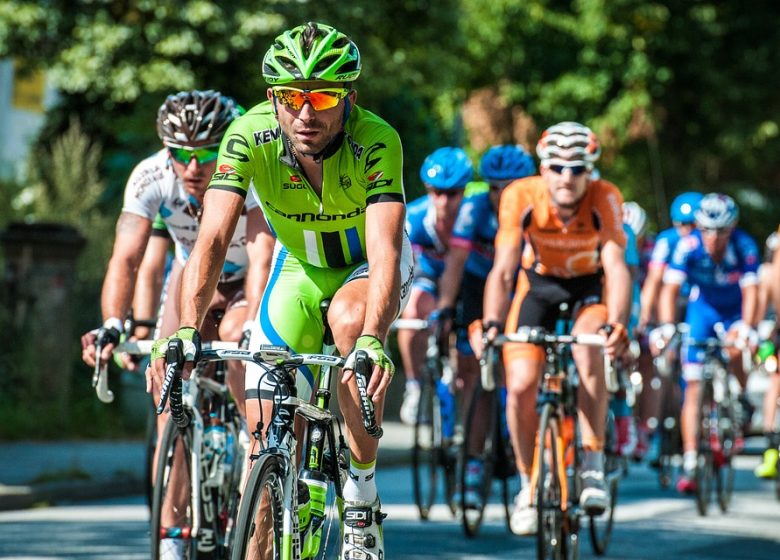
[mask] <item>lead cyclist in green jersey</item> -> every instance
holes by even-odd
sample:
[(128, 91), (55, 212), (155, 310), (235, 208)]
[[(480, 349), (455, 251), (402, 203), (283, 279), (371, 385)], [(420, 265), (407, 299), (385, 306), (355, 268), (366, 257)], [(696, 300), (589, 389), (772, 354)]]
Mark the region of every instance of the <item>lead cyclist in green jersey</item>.
[[(355, 105), (357, 95), (352, 86), (361, 69), (358, 47), (344, 34), (324, 24), (307, 23), (279, 35), (263, 59), (263, 76), (270, 85), (266, 100), (232, 124), (221, 144), (217, 167), (206, 194), (200, 234), (184, 272), (181, 291), (181, 326), (175, 337), (183, 340), (188, 361), (198, 353), (200, 325), (234, 226), (251, 182), (277, 240), (272, 267), (249, 348), (263, 342), (283, 344), (300, 353), (320, 351), (323, 334), (319, 302), (331, 298), (328, 320), (339, 352), (348, 357), (337, 396), (344, 416), (351, 447), (350, 476), (345, 486), (340, 559), (384, 559), (380, 506), (374, 475), (378, 443), (364, 431), (352, 366), (356, 350), (366, 350), (375, 364), (368, 387), (380, 421), (386, 391), (395, 367), (383, 349), (388, 327), (406, 304), (413, 270), (410, 245), (403, 232), (405, 215), (401, 142), (395, 130), (379, 117)], [(270, 419), (269, 387), (262, 383), (258, 371), (247, 368), (247, 422), (253, 430), (261, 418)], [(165, 339), (157, 342), (153, 365), (156, 383), (163, 377)], [(301, 399), (308, 393), (318, 371), (302, 368), (298, 383)]]

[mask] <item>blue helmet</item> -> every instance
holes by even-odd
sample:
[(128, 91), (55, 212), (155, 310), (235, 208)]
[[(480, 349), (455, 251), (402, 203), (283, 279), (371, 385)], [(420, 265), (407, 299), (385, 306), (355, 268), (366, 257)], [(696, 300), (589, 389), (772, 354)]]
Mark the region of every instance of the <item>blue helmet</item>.
[(443, 147), (437, 149), (424, 160), (420, 170), (421, 180), (427, 185), (436, 189), (464, 189), (467, 183), (473, 179), (473, 166), (467, 154), (463, 149), (455, 147)]
[(700, 228), (707, 229), (722, 229), (734, 226), (737, 222), (739, 217), (739, 210), (734, 200), (730, 197), (726, 195), (718, 193), (710, 193), (702, 198), (698, 208), (695, 212), (695, 221)]
[(701, 193), (691, 191), (685, 192), (675, 197), (670, 207), (670, 216), (673, 223), (677, 223), (690, 224), (695, 222), (695, 212), (698, 208), (703, 196)]
[(479, 174), (486, 181), (492, 183), (504, 183), (531, 175), (536, 173), (536, 167), (532, 158), (522, 147), (515, 145), (500, 145), (489, 148), (480, 159)]

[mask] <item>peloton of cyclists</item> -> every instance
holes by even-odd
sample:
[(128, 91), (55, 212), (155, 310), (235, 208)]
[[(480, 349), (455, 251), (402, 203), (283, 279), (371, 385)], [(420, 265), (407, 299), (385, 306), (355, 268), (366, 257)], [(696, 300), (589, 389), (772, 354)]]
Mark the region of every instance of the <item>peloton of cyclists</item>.
[[(606, 351), (612, 358), (623, 353), (627, 347), (626, 324), (628, 319), (631, 287), (630, 274), (624, 260), (626, 240), (622, 225), (622, 197), (616, 186), (602, 179), (592, 180), (590, 173), (601, 152), (598, 139), (588, 127), (575, 122), (562, 122), (547, 129), (536, 144), (542, 175), (518, 180), (504, 190), (500, 204), (495, 261), (486, 281), (482, 327), (488, 340), (503, 330), (514, 333), (519, 327), (540, 326), (552, 331), (558, 318), (560, 304), (566, 302), (575, 310), (573, 334), (603, 332), (606, 325), (613, 327), (607, 338)], [(532, 464), (535, 431), (538, 424), (535, 402), (543, 356), (539, 348), (532, 345), (521, 344), (504, 347), (504, 358), (508, 394), (507, 419), (523, 487), (516, 499), (510, 527), (516, 534), (534, 534), (537, 528), (537, 514), (533, 507), (528, 481)], [(575, 347), (573, 353), (581, 378), (579, 400), (584, 451), (581, 504), (585, 511), (594, 514), (602, 513), (607, 506), (608, 494), (604, 479), (604, 434), (607, 411), (607, 393), (600, 349)], [(524, 238), (533, 252), (531, 261), (520, 273), (514, 298), (507, 314), (507, 309), (522, 251)]]

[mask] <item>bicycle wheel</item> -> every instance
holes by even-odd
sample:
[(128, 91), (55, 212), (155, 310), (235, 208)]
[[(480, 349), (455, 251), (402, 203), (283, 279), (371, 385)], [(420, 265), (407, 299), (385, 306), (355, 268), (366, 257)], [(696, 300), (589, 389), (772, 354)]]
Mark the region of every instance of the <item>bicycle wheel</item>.
[(190, 536), (194, 521), (191, 503), (191, 468), (192, 428), (179, 429), (173, 421), (169, 419), (159, 443), (159, 450), (156, 479), (152, 494), (151, 537), (152, 558), (156, 560), (172, 553), (169, 549), (175, 548), (181, 552), (180, 557), (190, 560), (197, 558), (197, 541)]
[(713, 423), (716, 419), (714, 404), (712, 384), (703, 380), (700, 387), (699, 404), (699, 418), (697, 440), (697, 462), (695, 472), (695, 478), (696, 488), (695, 493), (698, 512), (702, 516), (706, 516), (712, 496), (714, 479), (714, 472), (713, 455), (711, 443), (711, 438)]
[(733, 457), (735, 453), (736, 427), (737, 427), (736, 418), (733, 408), (730, 404), (719, 404), (717, 418), (718, 428), (717, 432), (719, 452), (713, 454), (716, 477), (716, 487), (718, 503), (721, 511), (725, 513), (729, 507), (733, 493), (735, 473), (733, 466)]
[(561, 483), (562, 459), (559, 455), (557, 446), (560, 434), (558, 419), (552, 404), (547, 404), (543, 407), (540, 418), (536, 456), (537, 477), (536, 482), (536, 503), (538, 524), (537, 537), (537, 559), (542, 560), (557, 560), (565, 558), (565, 545), (564, 514), (562, 508), (564, 498)]
[[(464, 441), (461, 453), (461, 471), (460, 475), (462, 523), (464, 531), (467, 537), (474, 537), (478, 534), (483, 518), (485, 509), (490, 497), (496, 457), (496, 425), (499, 412), (497, 395), (496, 391), (485, 391), (479, 384), (475, 389), (468, 410), (464, 426)], [(478, 460), (482, 466), (482, 479), (478, 489), (478, 501), (466, 500), (466, 466), (470, 460)], [(475, 424), (482, 418), (489, 419), (484, 434), (473, 433)], [(481, 441), (481, 452), (477, 453), (469, 450), (478, 447)]]
[(440, 405), (436, 390), (431, 379), (427, 378), (422, 384), (417, 419), (414, 430), (414, 442), (412, 450), (413, 489), (414, 497), (421, 519), (427, 520), (436, 495), (438, 479), (438, 468), (441, 463), (442, 445), (442, 439)]
[[(600, 555), (605, 554), (610, 540), (613, 527), (615, 506), (617, 499), (619, 481), (621, 477), (622, 469), (621, 460), (611, 445), (605, 451), (605, 460), (604, 469), (607, 486), (610, 493), (609, 503), (604, 513), (598, 516), (590, 516), (590, 531), (592, 548), (595, 554)], [(610, 413), (607, 421), (605, 441), (610, 442), (616, 438), (614, 416)]]
[(147, 506), (152, 508), (154, 485), (154, 458), (156, 450), (158, 437), (157, 432), (157, 416), (152, 399), (150, 397), (147, 416), (145, 458), (144, 479), (145, 495)]
[(281, 553), (283, 530), (283, 492), (285, 469), (279, 457), (269, 454), (261, 454), (253, 466), (240, 504), (231, 556), (232, 560), (241, 560), (259, 558), (266, 560), (279, 560)]

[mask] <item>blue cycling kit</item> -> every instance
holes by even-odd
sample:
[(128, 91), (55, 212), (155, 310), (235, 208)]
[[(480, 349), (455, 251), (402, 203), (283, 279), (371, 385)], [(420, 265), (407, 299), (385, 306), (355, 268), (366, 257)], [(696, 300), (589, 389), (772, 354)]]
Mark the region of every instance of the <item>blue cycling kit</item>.
[(470, 252), (464, 268), (467, 273), (485, 279), (492, 268), (495, 253), (494, 242), (498, 228), (497, 214), (490, 201), (489, 192), (478, 192), (463, 199), (452, 234), (451, 245), (467, 248)]

